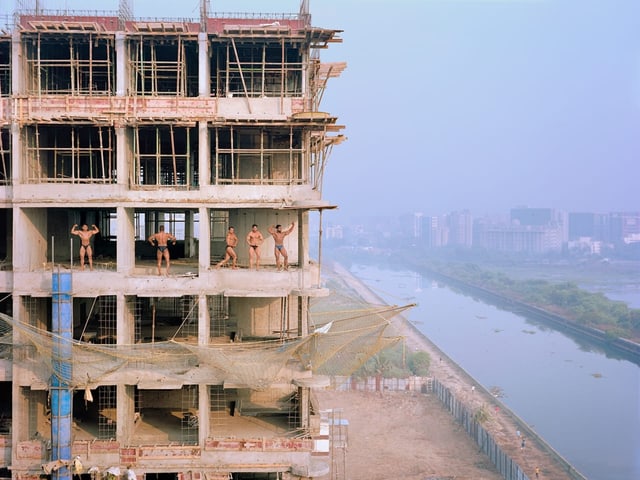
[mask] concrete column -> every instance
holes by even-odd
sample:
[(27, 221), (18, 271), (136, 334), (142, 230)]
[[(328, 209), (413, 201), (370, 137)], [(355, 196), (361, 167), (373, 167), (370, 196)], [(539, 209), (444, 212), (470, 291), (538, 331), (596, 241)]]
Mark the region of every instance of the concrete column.
[(195, 246), (194, 231), (194, 214), (193, 210), (186, 210), (185, 213), (185, 231), (184, 248), (184, 252), (185, 258), (192, 258), (194, 255)]
[(298, 336), (302, 337), (306, 337), (309, 333), (309, 296), (300, 296), (298, 297), (292, 297), (297, 299), (297, 317), (298, 323), (297, 327), (298, 331)]
[(116, 95), (121, 97), (127, 95), (127, 85), (129, 76), (128, 65), (128, 58), (124, 32), (116, 32), (115, 37), (116, 65)]
[(116, 414), (116, 440), (122, 445), (130, 445), (134, 426), (134, 416), (135, 402), (134, 404), (135, 390), (133, 385), (127, 385), (122, 384), (117, 385), (116, 396), (117, 413)]
[[(203, 448), (209, 434), (210, 410), (209, 387), (207, 384), (199, 384), (198, 390), (199, 394), (199, 404), (198, 408), (199, 416), (198, 422), (199, 426), (199, 445)], [(210, 329), (210, 318), (206, 294), (200, 294), (198, 300), (198, 345), (206, 345), (209, 343)]]
[(129, 172), (129, 168), (130, 162), (127, 160), (132, 157), (127, 139), (127, 129), (124, 127), (116, 125), (114, 130), (116, 135), (116, 157), (117, 179), (117, 184), (121, 186), (126, 187), (131, 176), (131, 172)]
[(204, 121), (198, 122), (198, 132), (199, 136), (198, 143), (199, 143), (198, 154), (199, 184), (200, 188), (211, 185), (211, 164), (209, 127), (208, 122)]
[(22, 64), (23, 58), (21, 40), (20, 29), (16, 29), (12, 34), (12, 47), (11, 70), (12, 91), (12, 95), (19, 95), (25, 90), (23, 74), (25, 70)]
[[(20, 95), (24, 88), (24, 69), (21, 64), (23, 59), (21, 41), (20, 30), (16, 29), (12, 35), (12, 49), (11, 72), (12, 91), (13, 99), (11, 99), (11, 103), (20, 101), (14, 97)], [(22, 162), (22, 146), (20, 140), (20, 119), (15, 117), (14, 113), (20, 110), (11, 105), (11, 114), (12, 118), (11, 131), (11, 149), (12, 185), (18, 185), (20, 178), (24, 176), (23, 171), (25, 162)]]
[(26, 158), (23, 163), (22, 149), (22, 145), (20, 139), (20, 132), (21, 134), (20, 126), (16, 118), (11, 125), (11, 177), (12, 185), (17, 185), (21, 183), (20, 179), (25, 176), (24, 172), (26, 164)]
[[(133, 431), (134, 425), (134, 389), (133, 385), (119, 384), (116, 388), (116, 439), (122, 445), (129, 445)], [(116, 300), (117, 322), (117, 344), (122, 345), (133, 344), (135, 340), (134, 317), (133, 313), (129, 307), (126, 296), (122, 292), (118, 292)]]
[(210, 317), (208, 308), (207, 295), (205, 294), (200, 294), (198, 300), (198, 345), (206, 345), (209, 343), (210, 331)]
[(199, 227), (200, 236), (199, 243), (199, 270), (202, 272), (208, 271), (210, 265), (211, 245), (211, 237), (209, 213), (209, 209), (205, 207), (199, 207), (199, 220), (200, 218)]
[(199, 394), (198, 415), (198, 433), (199, 437), (198, 442), (201, 448), (204, 448), (209, 432), (209, 417), (210, 413), (209, 388), (208, 384), (199, 384), (198, 389)]
[(198, 82), (199, 96), (204, 97), (210, 97), (210, 70), (209, 47), (208, 36), (206, 32), (200, 32), (198, 35)]
[(298, 211), (297, 226), (297, 238), (298, 262), (300, 270), (305, 270), (308, 268), (309, 256), (309, 242), (308, 238), (309, 228), (309, 213), (305, 211)]
[(309, 214), (299, 209), (297, 219), (297, 224), (296, 235), (297, 239), (298, 271), (298, 288), (302, 290), (307, 289), (305, 272), (309, 271), (308, 258), (309, 245), (308, 242), (308, 220)]
[(134, 316), (134, 312), (132, 311), (127, 303), (127, 297), (122, 292), (118, 292), (116, 297), (117, 333), (117, 344), (133, 344), (135, 341)]
[[(47, 234), (47, 214), (45, 209), (30, 209), (26, 210), (19, 207), (13, 207), (13, 268), (14, 272), (25, 272), (39, 270), (43, 270), (43, 265), (47, 260), (48, 243)], [(17, 284), (14, 288), (18, 288)]]
[[(20, 349), (16, 349), (13, 354), (12, 371), (12, 377), (14, 380), (12, 383), (12, 415), (11, 440), (15, 446), (20, 442), (28, 440), (29, 410), (29, 400), (27, 396), (23, 395), (23, 391), (18, 378), (27, 378), (28, 374), (23, 367), (23, 363), (25, 352)], [(13, 295), (13, 314), (14, 320), (26, 323), (28, 323), (28, 320), (23, 303), (20, 295)], [(20, 450), (17, 448), (11, 448), (11, 464), (15, 466), (21, 466), (25, 460), (20, 458)], [(19, 345), (27, 341), (22, 336), (20, 329), (13, 329), (13, 343)]]
[(134, 217), (134, 210), (130, 208), (117, 207), (117, 272), (121, 274), (128, 274), (132, 272), (135, 266), (135, 240)]
[(299, 426), (301, 429), (308, 428), (310, 423), (310, 387), (299, 387), (298, 390), (300, 410), (300, 424)]

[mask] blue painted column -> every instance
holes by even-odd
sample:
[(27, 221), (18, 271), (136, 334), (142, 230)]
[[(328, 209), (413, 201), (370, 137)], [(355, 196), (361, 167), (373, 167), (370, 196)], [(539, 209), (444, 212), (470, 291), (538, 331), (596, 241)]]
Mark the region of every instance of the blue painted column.
[[(53, 373), (50, 386), (51, 398), (51, 421), (52, 461), (58, 460), (71, 461), (72, 398), (72, 320), (73, 316), (71, 290), (72, 282), (71, 272), (53, 272), (52, 283), (52, 322), (53, 344), (52, 359)], [(71, 470), (65, 466), (52, 473), (52, 479), (71, 480)]]

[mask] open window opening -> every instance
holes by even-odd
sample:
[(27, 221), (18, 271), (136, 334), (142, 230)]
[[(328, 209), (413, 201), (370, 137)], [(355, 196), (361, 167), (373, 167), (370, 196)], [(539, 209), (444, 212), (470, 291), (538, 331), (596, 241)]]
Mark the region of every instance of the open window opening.
[(151, 473), (147, 472), (144, 476), (145, 480), (180, 480), (184, 474), (176, 473)]
[(134, 390), (135, 400), (135, 427), (132, 437), (132, 445), (147, 444), (159, 444), (176, 442), (187, 445), (198, 445), (199, 420), (198, 401), (198, 385), (185, 385), (178, 389), (143, 389), (136, 386)]
[(74, 340), (98, 344), (116, 344), (117, 338), (117, 307), (115, 294), (90, 298), (74, 298), (73, 303), (73, 336)]
[(274, 387), (264, 390), (254, 390), (246, 388), (225, 388), (220, 385), (209, 385), (209, 404), (210, 408), (209, 429), (209, 437), (222, 437), (229, 436), (246, 438), (292, 436), (299, 434), (299, 419), (298, 396), (296, 387), (289, 385)]
[[(25, 319), (24, 322), (31, 326), (44, 331), (51, 332), (52, 324), (51, 316), (52, 312), (52, 301), (50, 297), (21, 296), (21, 300), (23, 313)], [(35, 347), (31, 345), (19, 346), (32, 354), (35, 354)]]
[(234, 232), (238, 238), (238, 245), (242, 245), (240, 233), (236, 231), (236, 227), (230, 223), (230, 210), (210, 210), (210, 265), (215, 265), (225, 258), (227, 245), (226, 240), (227, 234), (229, 231), (229, 227), (234, 226)]
[[(170, 259), (170, 273), (180, 275), (198, 271), (199, 219), (199, 212), (195, 210), (137, 210), (134, 214), (136, 268), (148, 274), (157, 274), (157, 263), (158, 247), (157, 243), (152, 244), (148, 241), (151, 236), (160, 231), (161, 226), (165, 233), (169, 233), (176, 238), (176, 242), (171, 241), (167, 242)], [(166, 269), (166, 263), (163, 258), (161, 271), (164, 275)]]
[[(271, 210), (257, 209), (208, 209), (210, 234), (210, 265), (217, 268), (219, 262), (225, 258), (226, 248), (226, 238), (230, 227), (234, 227), (234, 232), (238, 239), (238, 243), (235, 252), (237, 256), (236, 266), (241, 269), (250, 267), (251, 260), (248, 246), (246, 240), (247, 236), (255, 222), (264, 239), (260, 251), (260, 268), (270, 268), (277, 269), (276, 260), (274, 254), (274, 239), (268, 229), (280, 225), (283, 232), (288, 231), (282, 240), (282, 244), (286, 247), (288, 268), (300, 267), (301, 251), (302, 246), (299, 234), (299, 211), (285, 208)], [(229, 267), (233, 265), (233, 261), (229, 260), (221, 267)], [(292, 222), (294, 222), (294, 228), (289, 231)], [(282, 268), (282, 257), (280, 257), (281, 262), (280, 267)]]
[(133, 313), (135, 320), (135, 343), (144, 343), (165, 342), (171, 340), (184, 341), (197, 344), (198, 338), (198, 318), (199, 314), (198, 297), (194, 295), (177, 297), (137, 297), (132, 305), (134, 309)]
[(207, 296), (207, 306), (209, 311), (210, 331), (210, 343), (220, 342), (225, 343), (240, 341), (242, 340), (236, 329), (235, 324), (230, 317), (229, 310), (229, 298), (222, 295)]
[(212, 95), (216, 96), (277, 97), (300, 97), (303, 93), (303, 51), (300, 44), (288, 42), (285, 38), (271, 41), (267, 40), (263, 43), (252, 41), (251, 43), (230, 38), (222, 43), (212, 43), (211, 48), (211, 75)]
[(309, 172), (309, 181), (315, 191), (322, 192), (323, 182), (326, 164), (331, 154), (334, 145), (338, 145), (344, 141), (346, 137), (342, 134), (334, 135), (327, 135), (326, 130), (318, 130), (311, 132), (309, 138), (310, 165)]
[(304, 165), (304, 132), (299, 128), (289, 127), (271, 128), (222, 126), (212, 129), (211, 155), (212, 161), (211, 184), (273, 184), (292, 185), (305, 183), (307, 177)]
[(0, 128), (0, 186), (5, 185), (11, 185), (12, 180), (11, 143), (11, 133), (9, 128)]
[(0, 271), (11, 270), (12, 266), (12, 241), (13, 235), (12, 231), (13, 219), (13, 213), (11, 209), (5, 208), (0, 208)]
[(95, 33), (75, 33), (71, 35), (65, 29), (64, 34), (39, 32), (32, 35), (26, 34), (24, 44), (27, 67), (26, 80), (27, 91), (31, 95), (54, 94), (77, 95), (112, 95), (115, 90), (115, 52), (113, 36), (106, 36)]
[(32, 125), (24, 128), (25, 183), (68, 183), (111, 184), (116, 182), (115, 132), (111, 126), (86, 125)]
[(0, 97), (5, 97), (11, 95), (11, 37), (0, 38)]
[(153, 96), (162, 95), (170, 95), (184, 97), (193, 97), (198, 96), (198, 48), (197, 41), (192, 39), (186, 39), (181, 36), (164, 35), (151, 37), (143, 36), (130, 40), (130, 65), (131, 79), (130, 90), (135, 95)]
[[(49, 217), (49, 230), (56, 240), (53, 246), (57, 262), (61, 262), (65, 264), (68, 260), (74, 268), (82, 263), (80, 257), (82, 243), (88, 243), (92, 249), (91, 263), (85, 250), (85, 269), (92, 264), (94, 269), (101, 270), (117, 270), (117, 213), (115, 209), (102, 209), (98, 210), (88, 209), (51, 209)], [(75, 225), (81, 230), (85, 224), (89, 230), (97, 231), (87, 241), (78, 235), (70, 234), (71, 228)]]
[(75, 439), (80, 440), (115, 440), (116, 436), (117, 418), (117, 400), (116, 391), (117, 387), (114, 385), (103, 385), (91, 390), (87, 389), (74, 391), (73, 396), (73, 422), (72, 426)]
[(286, 424), (294, 428), (298, 425), (290, 425), (290, 419), (295, 418), (296, 414), (298, 401), (297, 388), (291, 384), (286, 386), (275, 387), (265, 390), (238, 389), (237, 396), (236, 413), (242, 416), (265, 417), (281, 417), (282, 420), (286, 420)]
[[(21, 404), (27, 405), (27, 427), (24, 431), (27, 437), (19, 440), (37, 440), (43, 442), (43, 447), (50, 444), (51, 440), (51, 406), (49, 396), (49, 392), (45, 390), (32, 390), (28, 387), (20, 387)], [(13, 438), (14, 442), (18, 439)]]
[(281, 480), (285, 478), (281, 472), (232, 472), (229, 480)]
[[(11, 435), (12, 417), (12, 382), (6, 381), (0, 381), (0, 436), (7, 436)], [(2, 352), (0, 349), (0, 359)]]
[(291, 297), (285, 296), (283, 297), (256, 297), (252, 298), (234, 297), (229, 297), (230, 324), (236, 333), (236, 341), (259, 341), (263, 340), (293, 338), (298, 335), (298, 323), (297, 319), (298, 303), (290, 301)]
[[(9, 292), (0, 292), (0, 312), (10, 317), (13, 317), (13, 295)], [(5, 360), (12, 360), (13, 356), (12, 354), (13, 346), (7, 342), (0, 342), (0, 361)], [(11, 326), (6, 322), (0, 318), (0, 337), (5, 335), (9, 336), (11, 333)], [(2, 398), (1, 393), (0, 398)]]
[(182, 189), (194, 188), (198, 186), (198, 139), (193, 127), (168, 125), (156, 125), (152, 126), (138, 126), (133, 128), (133, 154), (134, 158), (133, 183), (142, 186), (178, 187)]

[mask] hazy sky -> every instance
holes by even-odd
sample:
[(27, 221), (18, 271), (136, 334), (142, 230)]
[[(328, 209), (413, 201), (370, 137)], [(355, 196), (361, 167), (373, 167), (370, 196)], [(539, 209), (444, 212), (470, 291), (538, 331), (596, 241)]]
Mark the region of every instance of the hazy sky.
[[(310, 0), (314, 26), (344, 30), (344, 43), (331, 46), (320, 55), (324, 61), (345, 61), (349, 65), (340, 78), (330, 80), (321, 109), (338, 116), (348, 141), (333, 149), (324, 181), (324, 197), (341, 206), (338, 215), (363, 213), (389, 215), (418, 211), (434, 214), (467, 208), (476, 214), (505, 212), (517, 205), (585, 211), (640, 210), (640, 0)], [(198, 17), (198, 1), (137, 0), (133, 2), (135, 16)], [(299, 0), (211, 0), (214, 11), (297, 12)], [(40, 0), (44, 6), (74, 8), (87, 2), (78, 0)], [(118, 0), (93, 1), (90, 8), (115, 10)], [(12, 0), (0, 0), (0, 12), (10, 4)]]

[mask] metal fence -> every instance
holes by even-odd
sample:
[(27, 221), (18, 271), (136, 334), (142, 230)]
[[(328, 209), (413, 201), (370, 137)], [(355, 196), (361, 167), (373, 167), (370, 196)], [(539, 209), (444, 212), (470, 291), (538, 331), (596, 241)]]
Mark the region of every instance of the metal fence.
[[(357, 378), (341, 376), (331, 377), (332, 388), (339, 391), (361, 391), (365, 392), (406, 391), (434, 394), (457, 422), (461, 425), (482, 451), (490, 460), (505, 480), (530, 480), (517, 463), (502, 450), (488, 431), (484, 429), (472, 410), (465, 404), (456, 398), (452, 391), (437, 379), (432, 377), (386, 378), (378, 377)], [(576, 480), (587, 480), (584, 476), (579, 472), (522, 421), (505, 406), (501, 405), (502, 411), (507, 413), (523, 433), (535, 439), (540, 447), (548, 454), (553, 457), (563, 466), (570, 477)], [(486, 394), (491, 395), (487, 390)]]
[(338, 391), (356, 391), (371, 392), (394, 391), (415, 391), (423, 393), (429, 393), (433, 391), (432, 382), (434, 380), (430, 377), (421, 377), (413, 376), (405, 378), (394, 378), (372, 377), (361, 378), (342, 376), (334, 376), (331, 380), (333, 388)]
[(490, 460), (505, 480), (529, 480), (529, 478), (522, 470), (518, 464), (505, 453), (502, 450), (490, 434), (486, 431), (475, 417), (473, 412), (469, 410), (467, 406), (458, 400), (450, 390), (436, 379), (433, 379), (432, 384), (433, 392), (444, 406), (454, 418), (466, 431), (469, 436), (474, 440), (481, 450)]

